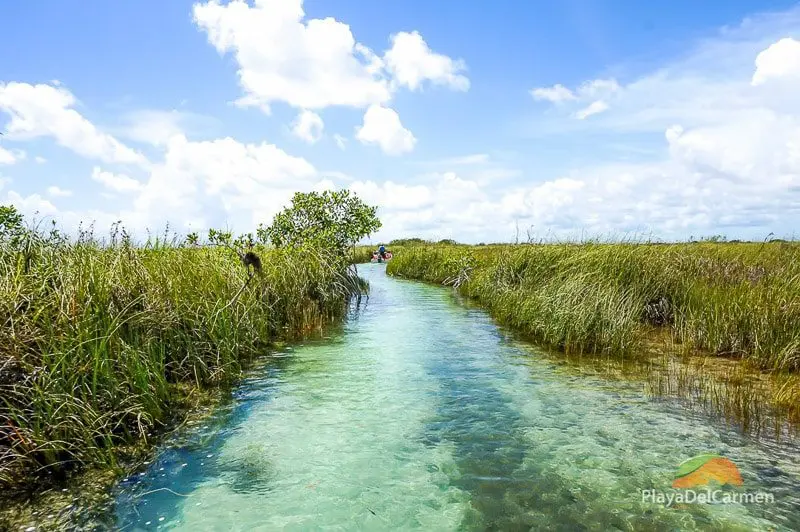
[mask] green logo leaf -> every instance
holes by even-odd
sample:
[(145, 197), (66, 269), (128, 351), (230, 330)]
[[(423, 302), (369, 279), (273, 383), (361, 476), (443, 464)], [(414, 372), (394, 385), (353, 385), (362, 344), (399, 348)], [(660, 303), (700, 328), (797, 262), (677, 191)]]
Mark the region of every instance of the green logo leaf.
[(709, 461), (716, 458), (724, 458), (714, 454), (702, 454), (689, 459), (680, 464), (675, 474), (675, 478), (679, 478), (687, 475), (699, 469)]

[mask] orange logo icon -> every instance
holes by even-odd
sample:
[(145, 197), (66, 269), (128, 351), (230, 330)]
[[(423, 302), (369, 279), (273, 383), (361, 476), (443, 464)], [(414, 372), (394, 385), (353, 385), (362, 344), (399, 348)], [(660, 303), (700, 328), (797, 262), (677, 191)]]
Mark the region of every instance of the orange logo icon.
[(737, 486), (741, 486), (743, 482), (741, 475), (736, 465), (730, 460), (722, 456), (711, 454), (704, 454), (692, 458), (680, 464), (676, 472), (672, 487), (682, 489), (708, 485), (713, 482), (722, 485), (727, 484)]

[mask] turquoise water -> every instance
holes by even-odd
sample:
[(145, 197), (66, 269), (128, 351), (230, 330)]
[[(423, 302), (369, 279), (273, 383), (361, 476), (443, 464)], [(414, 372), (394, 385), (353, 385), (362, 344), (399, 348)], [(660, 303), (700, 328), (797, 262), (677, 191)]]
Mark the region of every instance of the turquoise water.
[[(671, 402), (647, 400), (640, 384), (607, 381), (594, 373), (568, 368), (499, 330), (482, 311), (461, 306), (449, 290), (386, 277), (383, 263), (358, 266), (371, 285), (371, 296), (332, 337), (289, 348), (254, 369), (237, 390), (234, 399), (213, 417), (165, 446), (146, 470), (120, 483), (116, 500), (116, 523), (123, 530), (687, 530), (800, 530), (800, 449), (791, 445), (752, 440), (707, 417), (687, 412)], [(773, 504), (688, 504), (670, 507), (642, 500), (643, 488), (668, 492), (676, 466), (688, 457), (709, 452), (725, 455), (738, 465), (745, 483), (738, 491), (771, 493)]]

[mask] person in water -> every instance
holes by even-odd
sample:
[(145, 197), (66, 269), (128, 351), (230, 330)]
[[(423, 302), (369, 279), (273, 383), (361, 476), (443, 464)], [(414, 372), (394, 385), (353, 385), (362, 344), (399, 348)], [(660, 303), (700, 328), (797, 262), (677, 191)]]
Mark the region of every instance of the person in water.
[(381, 258), (385, 259), (386, 257), (386, 251), (385, 246), (381, 245), (380, 247), (379, 245), (378, 253)]

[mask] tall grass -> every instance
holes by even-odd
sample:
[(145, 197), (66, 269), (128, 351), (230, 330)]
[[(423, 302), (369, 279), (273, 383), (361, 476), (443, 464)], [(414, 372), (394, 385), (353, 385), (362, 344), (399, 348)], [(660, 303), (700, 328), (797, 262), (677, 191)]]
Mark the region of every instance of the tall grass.
[(370, 262), (373, 253), (377, 248), (373, 246), (365, 246), (361, 245), (353, 248), (351, 252), (351, 260), (353, 264), (359, 264), (366, 263)]
[(247, 271), (234, 253), (224, 248), (191, 246), (155, 239), (136, 247), (127, 240), (102, 243), (85, 233), (75, 241), (30, 235), (22, 245), (0, 247), (0, 484), (0, 493), (47, 478), (59, 479), (86, 465), (116, 466), (126, 446), (142, 442), (169, 421), (188, 390), (227, 384), (238, 376), (245, 360), (264, 351), (273, 340), (301, 336), (345, 314), (348, 300), (363, 288), (350, 269), (343, 267), (342, 259), (306, 251), (256, 249), (263, 268), (249, 283)]
[(709, 243), (669, 244), (604, 243), (483, 246), (416, 245), (404, 248), (388, 265), (387, 271), (397, 276), (456, 286), (461, 292), (478, 300), (495, 318), (540, 341), (567, 351), (601, 353), (626, 357), (640, 352), (655, 327), (667, 327), (675, 340), (687, 350), (701, 350), (728, 357), (745, 359), (762, 368), (791, 371), (800, 370), (800, 244), (776, 241), (770, 243)]

